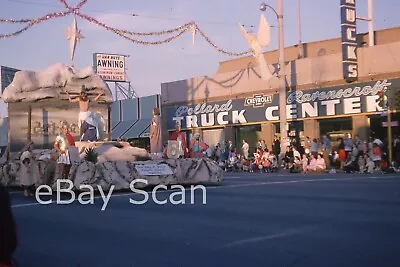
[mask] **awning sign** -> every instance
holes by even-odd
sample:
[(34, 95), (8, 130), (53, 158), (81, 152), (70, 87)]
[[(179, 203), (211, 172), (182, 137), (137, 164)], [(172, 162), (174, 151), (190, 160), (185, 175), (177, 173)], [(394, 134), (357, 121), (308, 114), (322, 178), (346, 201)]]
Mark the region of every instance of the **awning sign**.
[(125, 55), (104, 54), (100, 53), (96, 53), (94, 56), (94, 68), (97, 74), (105, 81), (122, 82), (126, 81), (125, 72)]

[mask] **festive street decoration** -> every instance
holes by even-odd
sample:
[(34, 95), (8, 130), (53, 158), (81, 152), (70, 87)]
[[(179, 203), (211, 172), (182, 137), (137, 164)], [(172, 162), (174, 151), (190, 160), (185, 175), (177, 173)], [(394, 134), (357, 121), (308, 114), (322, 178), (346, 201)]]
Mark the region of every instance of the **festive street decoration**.
[[(175, 28), (156, 32), (136, 32), (123, 29), (118, 29), (108, 25), (88, 15), (81, 13), (80, 9), (86, 4), (88, 0), (82, 0), (74, 7), (70, 6), (65, 0), (59, 0), (66, 9), (66, 11), (60, 12), (50, 13), (38, 18), (28, 19), (0, 19), (0, 23), (21, 24), (28, 24), (14, 32), (4, 34), (0, 34), (0, 39), (15, 37), (23, 33), (27, 30), (36, 25), (49, 20), (70, 15), (72, 14), (98, 26), (136, 44), (145, 45), (159, 45), (168, 43), (179, 38), (187, 32), (192, 33), (193, 44), (194, 43), (196, 34), (200, 35), (206, 42), (219, 52), (225, 54), (232, 56), (242, 56), (254, 53), (254, 51), (250, 50), (242, 52), (231, 52), (221, 48), (214, 43), (199, 27), (196, 22), (192, 21), (188, 23), (179, 26)], [(72, 60), (76, 46), (76, 42), (83, 37), (77, 29), (73, 27), (69, 33), (71, 56)], [(136, 36), (162, 36), (164, 35), (173, 35), (169, 37), (158, 41), (144, 41), (133, 37)], [(74, 23), (76, 26), (76, 21), (74, 17)], [(77, 31), (74, 33), (74, 29)]]
[(70, 54), (71, 60), (73, 60), (75, 52), (77, 42), (84, 38), (84, 37), (78, 29), (77, 26), (76, 18), (74, 16), (73, 23), (68, 29), (66, 33), (67, 38), (70, 42)]
[(249, 47), (253, 53), (253, 54), (256, 59), (261, 71), (261, 76), (263, 80), (270, 80), (273, 76), (270, 70), (269, 65), (266, 60), (263, 53), (263, 48), (269, 46), (270, 42), (270, 27), (264, 15), (261, 14), (258, 32), (257, 35), (247, 32), (245, 28), (240, 24), (239, 24), (241, 32), (247, 42)]
[(15, 24), (19, 23), (20, 24), (24, 23), (29, 24), (24, 27), (14, 32), (6, 34), (0, 34), (0, 39), (2, 39), (14, 37), (19, 35), (23, 33), (27, 30), (36, 25), (48, 20), (52, 19), (67, 16), (74, 12), (72, 11), (68, 11), (66, 12), (60, 12), (50, 13), (44, 16), (38, 18), (30, 19), (21, 19), (17, 20), (11, 19), (0, 19), (0, 23), (10, 23)]

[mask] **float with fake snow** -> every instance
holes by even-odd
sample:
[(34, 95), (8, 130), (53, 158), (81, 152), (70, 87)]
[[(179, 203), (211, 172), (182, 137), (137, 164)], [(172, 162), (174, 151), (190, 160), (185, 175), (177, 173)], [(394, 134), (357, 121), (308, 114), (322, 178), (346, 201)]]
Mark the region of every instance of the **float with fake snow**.
[(68, 101), (68, 95), (78, 95), (83, 84), (87, 90), (89, 97), (101, 94), (99, 102), (90, 102), (90, 110), (96, 120), (100, 142), (76, 142), (76, 146), (71, 148), (70, 156), (72, 165), (68, 179), (72, 180), (76, 189), (81, 185), (99, 185), (106, 191), (112, 184), (117, 189), (127, 189), (132, 181), (136, 179), (145, 179), (148, 185), (196, 184), (201, 183), (217, 183), (222, 181), (222, 171), (216, 163), (207, 159), (152, 159), (145, 149), (131, 147), (128, 143), (111, 141), (110, 116), (112, 96), (107, 84), (90, 67), (80, 70), (61, 64), (56, 64), (43, 72), (23, 71), (17, 72), (12, 82), (4, 91), (2, 98), (8, 105), (8, 151), (0, 161), (0, 182), (10, 186), (17, 186), (21, 184), (21, 169), (20, 155), (27, 142), (33, 142), (34, 146), (32, 153), (35, 157), (32, 161), (32, 171), (36, 185), (46, 184), (54, 187), (57, 180), (61, 178), (59, 165), (51, 156), (54, 151), (53, 145), (62, 125), (67, 125), (69, 131), (75, 140), (80, 140), (80, 133), (78, 125), (78, 115), (80, 111), (78, 104)]

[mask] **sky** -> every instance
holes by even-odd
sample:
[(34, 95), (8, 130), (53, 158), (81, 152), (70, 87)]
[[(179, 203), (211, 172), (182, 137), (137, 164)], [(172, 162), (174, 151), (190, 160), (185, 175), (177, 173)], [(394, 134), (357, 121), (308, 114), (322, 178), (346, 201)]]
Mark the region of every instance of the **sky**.
[[(80, 12), (116, 28), (142, 32), (167, 30), (194, 20), (213, 42), (223, 49), (234, 52), (241, 52), (249, 49), (239, 29), (239, 22), (254, 30), (251, 25), (257, 26), (260, 16), (260, 0), (148, 0), (144, 1), (122, 0), (88, 0)], [(126, 63), (128, 76), (132, 86), (139, 97), (160, 93), (161, 83), (175, 81), (205, 75), (214, 75), (220, 62), (235, 58), (220, 53), (197, 35), (193, 45), (191, 33), (187, 33), (178, 39), (167, 44), (152, 46), (143, 46), (123, 39), (117, 35), (87, 21), (77, 18), (78, 27), (85, 38), (77, 45), (74, 63), (75, 67), (80, 68), (93, 65), (93, 53), (109, 53), (129, 55)], [(0, 65), (26, 70), (41, 71), (56, 63), (72, 64), (69, 58), (69, 43), (65, 35), (67, 28), (72, 24), (73, 15), (65, 17), (49, 20), (34, 27), (18, 36), (6, 39), (0, 39)], [(340, 37), (340, 0), (301, 0), (301, 25), (303, 42), (309, 42)], [(17, 19), (39, 17), (52, 12), (65, 11), (64, 7), (59, 0), (0, 0), (0, 19)], [(400, 9), (400, 0), (374, 0), (374, 22), (375, 30), (400, 26), (400, 19), (398, 13)], [(298, 0), (283, 0), (284, 24), (284, 41), (286, 47), (298, 43)], [(357, 0), (357, 16), (367, 16), (367, 0)], [(0, 24), (0, 34), (8, 33), (17, 30), (21, 25)], [(271, 28), (271, 44), (265, 51), (277, 49), (277, 28)], [(277, 24), (276, 16), (268, 9), (264, 14), (272, 27)], [(357, 25), (357, 32), (367, 32), (367, 22), (359, 21)], [(266, 3), (276, 8), (277, 0), (267, 0)], [(67, 0), (70, 6), (77, 6), (78, 0)], [(157, 38), (139, 38), (143, 40), (161, 40), (163, 36)]]

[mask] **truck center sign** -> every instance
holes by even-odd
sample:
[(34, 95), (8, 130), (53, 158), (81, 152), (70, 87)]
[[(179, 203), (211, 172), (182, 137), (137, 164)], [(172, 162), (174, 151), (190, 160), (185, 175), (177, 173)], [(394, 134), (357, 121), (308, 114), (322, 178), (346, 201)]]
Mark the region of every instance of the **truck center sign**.
[(95, 53), (93, 57), (94, 59), (94, 68), (96, 72), (104, 81), (117, 82), (122, 82), (126, 81), (125, 72), (125, 55), (106, 54), (100, 53)]
[[(325, 117), (341, 115), (348, 116), (355, 114), (381, 112), (382, 108), (379, 106), (378, 93), (393, 90), (400, 87), (400, 79), (394, 79), (392, 80), (385, 80), (347, 85), (337, 86), (307, 90), (299, 90), (287, 93), (286, 98), (286, 107), (287, 119), (299, 119), (315, 117)], [(175, 129), (176, 123), (180, 123), (183, 129), (202, 127), (222, 126), (271, 121), (279, 121), (279, 98), (278, 94), (266, 95), (259, 94), (248, 98), (239, 98), (227, 99), (223, 101), (198, 104), (193, 104), (178, 106), (172, 106), (167, 108), (167, 125), (169, 130)]]

